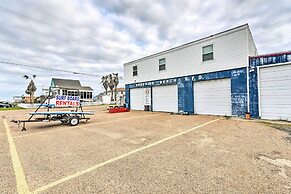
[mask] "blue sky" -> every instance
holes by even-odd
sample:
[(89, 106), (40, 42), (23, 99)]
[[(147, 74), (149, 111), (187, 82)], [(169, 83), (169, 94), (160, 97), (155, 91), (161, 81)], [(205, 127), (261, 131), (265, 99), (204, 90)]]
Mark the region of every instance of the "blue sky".
[(25, 74), (31, 75), (36, 74), (37, 94), (41, 94), (41, 89), (49, 86), (52, 77), (75, 79), (79, 79), (83, 85), (90, 85), (95, 91), (95, 95), (102, 90), (99, 77), (116, 71), (123, 77), (123, 64), (134, 59), (160, 51), (212, 34), (246, 23), (250, 25), (258, 50), (260, 54), (290, 50), (291, 41), (290, 37), (291, 31), (291, 3), (287, 0), (223, 0), (219, 1), (183, 0), (175, 1), (167, 0), (148, 0), (144, 1), (134, 0), (52, 0), (48, 1), (24, 0), (0, 0), (0, 60), (44, 67), (73, 71), (78, 71), (98, 75), (95, 77), (37, 69), (4, 64), (0, 64), (0, 99), (10, 99), (15, 95), (23, 95), (28, 81), (21, 77)]

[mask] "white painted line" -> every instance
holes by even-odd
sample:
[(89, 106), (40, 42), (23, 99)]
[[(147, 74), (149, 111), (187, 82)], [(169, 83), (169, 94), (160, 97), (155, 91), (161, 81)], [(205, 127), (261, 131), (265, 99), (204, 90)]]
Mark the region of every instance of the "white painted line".
[(66, 130), (72, 130), (77, 128), (90, 126), (95, 125), (101, 124), (112, 123), (122, 121), (134, 119), (144, 118), (152, 116), (154, 116), (162, 114), (162, 113), (158, 114), (153, 114), (141, 116), (133, 117), (129, 117), (127, 118), (114, 120), (101, 122), (96, 123), (92, 123), (84, 125), (83, 126), (81, 122), (81, 125), (72, 127), (68, 126), (65, 128), (58, 129), (46, 131), (34, 133), (27, 134), (21, 135), (17, 135), (13, 137), (14, 139), (19, 138), (27, 137), (36, 135), (40, 135), (49, 133), (61, 131)]
[(29, 189), (24, 172), (18, 155), (15, 144), (12, 137), (11, 132), (7, 123), (6, 119), (3, 119), (3, 122), (6, 129), (6, 132), (10, 150), (10, 154), (12, 159), (13, 167), (16, 179), (17, 189), (18, 193), (21, 194), (26, 194), (30, 193)]
[(168, 137), (167, 137), (156, 142), (145, 146), (134, 150), (116, 157), (103, 162), (91, 167), (76, 173), (70, 175), (61, 179), (48, 184), (48, 185), (43, 186), (35, 190), (33, 193), (38, 193), (44, 191), (62, 183), (70, 180), (95, 170), (106, 165), (116, 161), (122, 159), (126, 157), (144, 150), (160, 144), (190, 132), (196, 129), (204, 126), (217, 121), (221, 119), (215, 119), (198, 126), (196, 126), (192, 128), (187, 130)]

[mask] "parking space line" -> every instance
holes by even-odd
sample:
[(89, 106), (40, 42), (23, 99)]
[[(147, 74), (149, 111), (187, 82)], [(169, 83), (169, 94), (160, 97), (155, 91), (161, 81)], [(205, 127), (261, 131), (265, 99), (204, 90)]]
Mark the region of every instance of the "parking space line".
[(72, 129), (76, 129), (77, 128), (90, 126), (94, 125), (110, 123), (114, 123), (115, 122), (129, 120), (133, 119), (144, 118), (152, 116), (160, 115), (160, 114), (165, 114), (163, 113), (157, 114), (146, 115), (142, 116), (132, 117), (121, 119), (113, 120), (109, 121), (105, 121), (96, 123), (92, 123), (84, 125), (74, 126), (73, 128), (69, 127), (65, 128), (52, 130), (40, 132), (27, 134), (21, 135), (19, 135), (13, 136), (14, 139), (19, 138), (27, 137), (37, 135), (45, 134), (55, 132)]
[(9, 127), (5, 118), (3, 118), (3, 122), (6, 129), (6, 132), (10, 150), (10, 154), (12, 159), (13, 167), (16, 179), (17, 189), (18, 193), (20, 194), (24, 194), (31, 193), (29, 190), (29, 188), (26, 179), (21, 163), (17, 152), (16, 147), (11, 134)]
[(190, 132), (196, 129), (204, 126), (222, 119), (215, 119), (200, 125), (196, 126), (192, 128), (168, 137), (162, 139), (158, 141), (140, 148), (133, 150), (129, 152), (113, 158), (103, 162), (91, 167), (81, 171), (75, 173), (61, 179), (48, 184), (39, 188), (32, 192), (34, 193), (38, 193), (46, 190), (58, 185), (62, 183), (78, 177), (85, 174), (116, 161), (122, 159), (126, 157), (144, 150), (160, 144)]

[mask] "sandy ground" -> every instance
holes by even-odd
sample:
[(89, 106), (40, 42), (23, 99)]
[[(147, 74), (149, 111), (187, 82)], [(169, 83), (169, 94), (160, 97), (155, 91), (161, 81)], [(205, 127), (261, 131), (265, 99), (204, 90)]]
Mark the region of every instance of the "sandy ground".
[[(288, 133), (274, 128), (274, 126), (261, 123), (221, 117), (196, 115), (192, 116), (173, 115), (166, 113), (141, 112), (135, 111), (126, 113), (108, 114), (105, 107), (87, 107), (85, 111), (95, 111), (89, 122), (83, 122), (75, 127), (63, 125), (59, 122), (43, 123), (31, 123), (27, 125), (27, 131), (23, 132), (14, 123), (8, 123), (25, 177), (23, 181), (27, 182), (30, 192), (39, 191), (43, 193), (291, 193), (291, 143), (288, 139)], [(0, 162), (1, 166), (0, 177), (0, 193), (17, 193), (17, 183), (3, 119), (1, 117), (0, 126)], [(5, 116), (6, 120), (25, 118), (29, 110), (0, 112), (0, 116)]]

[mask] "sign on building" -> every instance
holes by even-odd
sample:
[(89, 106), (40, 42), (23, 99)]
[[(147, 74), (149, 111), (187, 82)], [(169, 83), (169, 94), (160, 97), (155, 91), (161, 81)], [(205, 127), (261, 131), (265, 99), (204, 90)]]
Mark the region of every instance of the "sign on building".
[(150, 106), (151, 104), (151, 88), (144, 88), (144, 105), (146, 106)]

